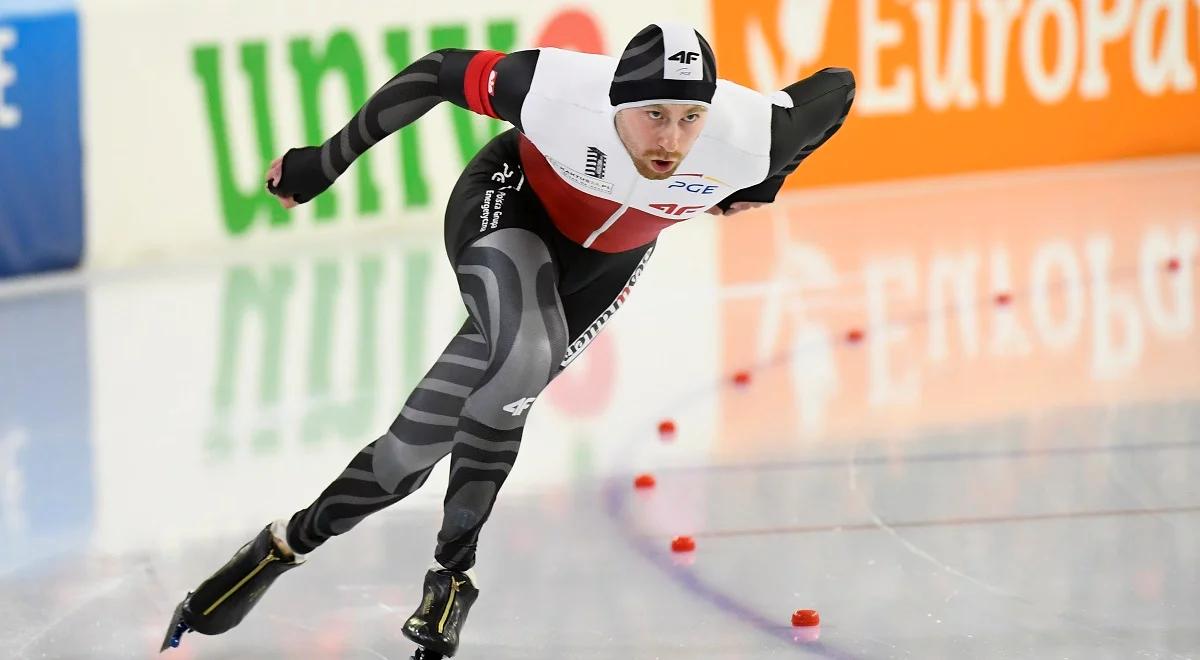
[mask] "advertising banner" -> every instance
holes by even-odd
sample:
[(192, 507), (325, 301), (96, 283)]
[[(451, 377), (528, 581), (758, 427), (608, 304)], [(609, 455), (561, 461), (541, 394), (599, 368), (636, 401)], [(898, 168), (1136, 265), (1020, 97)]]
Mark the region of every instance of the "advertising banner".
[(82, 180), (79, 105), (79, 26), (73, 10), (63, 2), (21, 2), (0, 7), (0, 276), (73, 267), (80, 262), (83, 248)]
[[(444, 198), (464, 165), (485, 142), (508, 126), (445, 103), (363, 155), (335, 187), (312, 203), (287, 213), (264, 191), (263, 178), (268, 163), (291, 147), (318, 144), (337, 131), (376, 89), (411, 62), (438, 48), (455, 47), (509, 51), (536, 46), (556, 46), (603, 53), (618, 48), (645, 22), (633, 2), (622, 0), (597, 13), (549, 0), (506, 4), (454, 3), (415, 6), (358, 0), (334, 4), (283, 2), (172, 2), (169, 8), (148, 0), (92, 0), (83, 2), (88, 149), (89, 264), (103, 266), (331, 237), (367, 232), (395, 233), (398, 229), (439, 234)], [(703, 3), (663, 2), (662, 14), (701, 23), (707, 8)], [(137, 38), (130, 38), (129, 25), (140, 25)]]
[(1186, 0), (713, 0), (712, 28), (721, 76), (760, 89), (779, 89), (826, 66), (848, 67), (857, 74), (855, 107), (843, 130), (805, 164), (788, 185), (805, 186), (1059, 164), (1200, 150), (1200, 2)]

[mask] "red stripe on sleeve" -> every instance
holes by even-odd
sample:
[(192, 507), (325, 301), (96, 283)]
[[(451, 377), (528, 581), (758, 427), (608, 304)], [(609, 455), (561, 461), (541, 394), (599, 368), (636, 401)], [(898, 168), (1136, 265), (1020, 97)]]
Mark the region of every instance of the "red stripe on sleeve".
[(494, 118), (500, 118), (493, 108), (491, 99), (494, 94), (494, 67), (506, 56), (502, 53), (497, 52), (485, 65), (481, 74), (480, 80), (481, 88), (481, 97), (486, 114)]
[(505, 55), (498, 51), (481, 51), (474, 56), (468, 64), (464, 78), (464, 95), (470, 110), (476, 113), (498, 118), (491, 103), (488, 87), (491, 74), (495, 66)]

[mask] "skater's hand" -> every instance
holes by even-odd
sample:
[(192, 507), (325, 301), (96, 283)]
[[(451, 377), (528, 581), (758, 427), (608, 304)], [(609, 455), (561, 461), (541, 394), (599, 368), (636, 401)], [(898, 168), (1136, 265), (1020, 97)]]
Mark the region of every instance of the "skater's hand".
[[(277, 188), (282, 176), (282, 166), (283, 158), (281, 157), (274, 160), (270, 165), (266, 173), (266, 179), (269, 184), (268, 189)], [(292, 208), (300, 204), (290, 195), (286, 195), (276, 192), (272, 192), (278, 199), (280, 204), (286, 209)]]
[(710, 214), (730, 216), (740, 212), (757, 208), (767, 205), (767, 203), (761, 202), (735, 202), (730, 205), (729, 210), (723, 210), (718, 206), (714, 206), (706, 211)]

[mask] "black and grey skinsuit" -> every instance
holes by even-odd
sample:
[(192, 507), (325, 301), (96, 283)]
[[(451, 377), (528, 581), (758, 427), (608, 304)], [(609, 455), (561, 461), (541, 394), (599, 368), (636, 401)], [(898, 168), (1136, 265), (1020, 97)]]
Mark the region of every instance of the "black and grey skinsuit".
[[(494, 85), (486, 90), (489, 114), (506, 119), (517, 128), (497, 136), (475, 156), (454, 187), (445, 216), (446, 246), (469, 318), (407, 400), (388, 431), (360, 451), (341, 474), (307, 507), (291, 516), (286, 540), (297, 553), (309, 553), (332, 536), (344, 533), (368, 515), (404, 498), (422, 485), (437, 462), (450, 453), (451, 471), (435, 558), (443, 567), (463, 571), (473, 566), (479, 533), (517, 456), (530, 406), (546, 385), (586, 346), (624, 299), (654, 249), (654, 240), (629, 250), (603, 252), (582, 247), (559, 232), (526, 176), (520, 152), (522, 88), (527, 89), (539, 57), (535, 49), (492, 58), (487, 69)], [(432, 53), (410, 65), (382, 87), (338, 134), (321, 146), (290, 150), (284, 160), (282, 178), (274, 191), (304, 202), (326, 190), (368, 147), (415, 120), (443, 100), (478, 111), (479, 97), (469, 98), (481, 51), (447, 49)], [(787, 174), (840, 127), (853, 97), (853, 80), (845, 70), (827, 70), (787, 88), (797, 106), (771, 118), (772, 130), (804, 136), (771, 143), (772, 177), (756, 187), (727, 196), (721, 205), (741, 200), (770, 201)]]

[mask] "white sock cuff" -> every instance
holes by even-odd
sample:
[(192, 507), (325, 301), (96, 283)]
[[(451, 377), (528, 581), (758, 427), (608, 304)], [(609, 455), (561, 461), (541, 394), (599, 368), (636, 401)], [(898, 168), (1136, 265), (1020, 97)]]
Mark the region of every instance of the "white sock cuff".
[(294, 559), (294, 563), (299, 564), (306, 561), (306, 555), (295, 552), (290, 546), (287, 541), (287, 535), (288, 519), (278, 519), (271, 523), (270, 528), (271, 533), (276, 543), (287, 552), (293, 555)]

